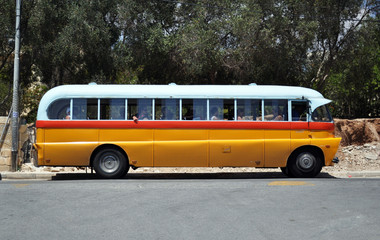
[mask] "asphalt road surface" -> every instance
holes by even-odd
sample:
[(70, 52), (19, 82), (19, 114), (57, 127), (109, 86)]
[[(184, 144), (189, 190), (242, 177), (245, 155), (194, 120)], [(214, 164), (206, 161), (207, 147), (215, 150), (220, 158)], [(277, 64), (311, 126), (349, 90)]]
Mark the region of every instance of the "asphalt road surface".
[(30, 240), (57, 239), (239, 239), (340, 239), (348, 240), (369, 239), (380, 240), (380, 179), (336, 179), (331, 177), (310, 179), (291, 179), (278, 176), (270, 177), (235, 173), (227, 175), (209, 174), (143, 174), (130, 176), (125, 179), (114, 180), (84, 179), (75, 175), (58, 178), (52, 181), (0, 181), (0, 240), (26, 239)]

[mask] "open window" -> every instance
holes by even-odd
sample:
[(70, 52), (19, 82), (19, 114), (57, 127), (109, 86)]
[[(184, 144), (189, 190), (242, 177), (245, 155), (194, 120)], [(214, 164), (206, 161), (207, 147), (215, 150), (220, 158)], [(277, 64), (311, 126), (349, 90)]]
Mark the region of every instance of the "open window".
[(291, 108), (292, 114), (292, 121), (307, 121), (308, 119), (309, 106), (307, 101), (292, 101), (292, 110)]
[(152, 120), (153, 113), (152, 100), (153, 99), (128, 99), (128, 119), (133, 119), (133, 117), (137, 117), (140, 120)]
[(209, 120), (234, 120), (234, 100), (232, 99), (210, 99), (209, 102)]
[(264, 100), (264, 120), (267, 121), (288, 121), (288, 100), (279, 100), (275, 99), (273, 100)]
[(237, 119), (238, 121), (242, 120), (251, 121), (261, 120), (262, 116), (262, 109), (261, 100), (255, 99), (240, 99), (238, 100), (237, 101)]
[(182, 119), (185, 120), (206, 120), (207, 116), (207, 100), (205, 99), (182, 99)]
[(73, 110), (72, 119), (77, 120), (97, 120), (98, 118), (98, 99), (73, 99)]
[(155, 102), (155, 119), (158, 120), (179, 120), (179, 100), (177, 99), (156, 99)]
[(124, 120), (125, 118), (125, 99), (101, 99), (100, 102), (100, 119), (103, 120)]

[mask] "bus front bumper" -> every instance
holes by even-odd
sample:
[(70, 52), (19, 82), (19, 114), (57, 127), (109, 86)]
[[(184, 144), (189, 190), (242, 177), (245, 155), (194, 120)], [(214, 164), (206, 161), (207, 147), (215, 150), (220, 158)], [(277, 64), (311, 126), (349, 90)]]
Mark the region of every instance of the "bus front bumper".
[(332, 161), (332, 162), (337, 164), (338, 162), (339, 164), (339, 160), (338, 157), (334, 157)]

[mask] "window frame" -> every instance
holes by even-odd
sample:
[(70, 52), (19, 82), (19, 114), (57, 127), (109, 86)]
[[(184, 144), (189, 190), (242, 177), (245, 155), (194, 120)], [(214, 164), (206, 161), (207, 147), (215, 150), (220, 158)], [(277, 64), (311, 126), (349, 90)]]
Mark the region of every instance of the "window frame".
[[(147, 106), (152, 112), (148, 111), (148, 117), (147, 121), (214, 121), (216, 120), (211, 120), (211, 115), (210, 111), (213, 105), (217, 105), (218, 101), (221, 101), (219, 105), (224, 107), (219, 110), (219, 117), (216, 121), (223, 121), (270, 122), (274, 121), (285, 122), (294, 122), (293, 117), (292, 104), (299, 102), (307, 102), (307, 118), (305, 122), (314, 121), (310, 112), (310, 101), (306, 99), (283, 99), (261, 98), (236, 98), (232, 99), (224, 98), (146, 98), (91, 98), (63, 98), (53, 101), (46, 110), (48, 114), (50, 108), (58, 101), (69, 101), (70, 105), (70, 120), (116, 120), (121, 121), (134, 119), (128, 115), (132, 115), (135, 113), (130, 113), (131, 108), (130, 104), (135, 100), (136, 107), (138, 108), (140, 100), (146, 101), (147, 104), (141, 104)], [(89, 100), (93, 101), (97, 101), (97, 119), (73, 119), (76, 99), (82, 101), (86, 101), (87, 106)], [(175, 100), (176, 110), (178, 115), (178, 119), (166, 119), (160, 120), (156, 115), (156, 106), (157, 100), (163, 101), (166, 100)], [(106, 104), (102, 101), (109, 101), (108, 103), (110, 107), (113, 100), (119, 100), (124, 103), (124, 119), (102, 119), (102, 105)], [(191, 120), (185, 120), (185, 116), (183, 116), (184, 107), (184, 103), (191, 104), (187, 101), (192, 101), (194, 107), (194, 100), (200, 100), (201, 106), (205, 107), (201, 114), (205, 114), (204, 118), (194, 120), (194, 116)], [(278, 108), (287, 103), (287, 109), (283, 109), (283, 114), (286, 118), (283, 120), (265, 120), (265, 107), (277, 105), (272, 101), (278, 101), (277, 106)], [(250, 110), (246, 110), (252, 115), (252, 119), (249, 119), (238, 120), (239, 107), (243, 106), (243, 111), (245, 111), (243, 102), (248, 100), (251, 101)], [(49, 117), (49, 120), (61, 120), (59, 119), (54, 119)], [(332, 113), (328, 112), (330, 119)], [(256, 106), (253, 101), (258, 101)], [(225, 117), (227, 113), (228, 117), (226, 119)], [(252, 112), (256, 111), (257, 115)], [(119, 107), (123, 107), (121, 103)], [(253, 108), (254, 104), (257, 108)], [(254, 115), (257, 119), (253, 119)], [(232, 112), (233, 116), (229, 114)], [(261, 115), (259, 114), (261, 110)], [(228, 114), (226, 111), (227, 108)]]

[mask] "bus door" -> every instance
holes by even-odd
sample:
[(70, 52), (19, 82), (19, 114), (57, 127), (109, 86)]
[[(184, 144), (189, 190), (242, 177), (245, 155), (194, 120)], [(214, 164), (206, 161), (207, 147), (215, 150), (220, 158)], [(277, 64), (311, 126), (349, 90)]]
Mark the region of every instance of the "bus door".
[[(207, 100), (203, 99), (182, 99), (182, 110), (179, 109), (179, 99), (155, 99), (155, 108), (157, 124), (167, 127), (156, 129), (154, 131), (154, 149), (153, 153), (154, 165), (156, 167), (207, 167), (208, 145), (208, 130), (194, 127), (198, 123), (205, 120), (207, 115)], [(173, 124), (179, 124), (174, 128)]]
[(310, 115), (310, 109), (309, 102), (306, 100), (292, 100), (291, 103), (291, 110), (290, 108), (292, 118), (291, 119), (291, 149), (293, 150), (301, 146), (308, 145), (310, 144), (310, 137), (309, 124), (308, 120)]
[(290, 151), (290, 134), (291, 123), (289, 120), (289, 111), (288, 107), (289, 105), (288, 100), (280, 99), (264, 99), (264, 120), (265, 132), (264, 136), (265, 140), (265, 152), (264, 150), (265, 158), (265, 167), (285, 167)]

